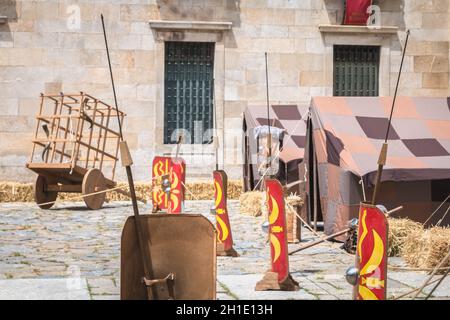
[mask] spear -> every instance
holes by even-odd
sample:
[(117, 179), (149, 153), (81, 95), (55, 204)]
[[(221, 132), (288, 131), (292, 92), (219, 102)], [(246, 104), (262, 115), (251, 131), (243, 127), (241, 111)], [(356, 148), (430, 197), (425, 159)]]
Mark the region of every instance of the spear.
[(215, 86), (215, 78), (213, 78), (212, 81), (212, 88), (213, 102), (214, 124), (213, 123), (214, 129), (214, 135), (213, 140), (215, 151), (215, 171), (219, 170), (218, 149), (219, 149), (218, 132), (217, 116), (216, 105)]
[[(153, 273), (151, 267), (152, 263), (150, 253), (144, 232), (144, 228), (142, 227), (137, 201), (131, 167), (133, 163), (127, 144), (123, 137), (122, 124), (120, 119), (119, 112), (112, 69), (108, 45), (105, 27), (103, 14), (101, 14), (101, 18), (108, 62), (112, 86), (117, 117), (119, 129), (120, 142), (119, 143), (122, 163), (126, 170), (131, 198), (134, 215), (135, 226), (138, 240), (139, 249), (141, 254), (144, 273), (143, 284), (152, 279), (153, 279)], [(146, 286), (147, 292), (148, 299), (157, 299), (157, 292), (155, 286)]]
[(269, 92), (268, 71), (268, 56), (266, 51), (265, 54), (265, 65), (266, 85), (266, 105), (267, 115), (268, 135), (268, 141), (267, 139), (268, 147), (268, 154), (266, 166), (268, 171), (271, 164), (272, 148), (272, 138), (271, 134), (270, 117), (270, 113), (269, 108), (270, 110), (269, 101)]
[(378, 166), (375, 185), (371, 203), (375, 205), (377, 196), (380, 186), (381, 179), (383, 168), (386, 163), (388, 144), (387, 142), (391, 125), (393, 113), (395, 106), (396, 99), (400, 80), (401, 75), (404, 61), (405, 54), (410, 34), (410, 30), (406, 30), (406, 36), (405, 45), (403, 50), (401, 62), (397, 80), (395, 91), (392, 104), (389, 118), (386, 132), (385, 139), (379, 154), (378, 162)]

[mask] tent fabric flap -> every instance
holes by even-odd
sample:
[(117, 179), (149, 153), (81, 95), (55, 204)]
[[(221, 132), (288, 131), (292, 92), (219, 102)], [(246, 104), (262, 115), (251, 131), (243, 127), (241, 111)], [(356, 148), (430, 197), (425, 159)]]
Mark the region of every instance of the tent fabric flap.
[[(311, 102), (310, 111), (312, 122), (312, 132), (315, 148), (319, 162), (335, 165), (347, 170), (364, 179), (369, 185), (373, 184), (377, 167), (377, 160), (387, 131), (388, 121), (392, 101), (392, 97), (314, 97)], [(415, 181), (435, 179), (450, 179), (450, 98), (423, 98), (397, 97), (392, 122), (389, 130), (387, 162), (382, 177), (382, 181)]]
[[(386, 135), (392, 101), (391, 97), (315, 97), (311, 100), (306, 139), (305, 154), (303, 162), (308, 169), (305, 190), (300, 194), (308, 205), (306, 217), (310, 222), (317, 212), (323, 218), (324, 230), (328, 235), (345, 229), (349, 220), (358, 216), (359, 203), (372, 198), (379, 154)], [(377, 202), (390, 209), (401, 206), (405, 208), (395, 216), (408, 218), (424, 223), (431, 213), (437, 209), (448, 194), (450, 179), (450, 98), (427, 98), (397, 97), (392, 122), (389, 130), (387, 160), (381, 179), (382, 185), (378, 193)], [(346, 240), (344, 235), (336, 240)], [(449, 223), (450, 219), (442, 222)]]

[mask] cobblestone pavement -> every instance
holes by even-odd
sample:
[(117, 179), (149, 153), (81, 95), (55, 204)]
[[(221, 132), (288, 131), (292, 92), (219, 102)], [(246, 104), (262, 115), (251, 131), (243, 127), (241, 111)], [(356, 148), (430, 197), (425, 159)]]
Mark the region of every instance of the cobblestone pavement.
[[(0, 203), (0, 279), (55, 278), (79, 277), (87, 279), (87, 285), (91, 299), (119, 299), (120, 234), (125, 220), (133, 212), (128, 202), (113, 202), (105, 205), (102, 210), (94, 211), (87, 210), (83, 203), (60, 203), (50, 210), (40, 210), (34, 203)], [(291, 274), (300, 284), (301, 289), (297, 292), (254, 292), (254, 285), (269, 267), (269, 246), (266, 236), (261, 227), (265, 217), (250, 217), (239, 214), (239, 201), (229, 201), (229, 209), (235, 246), (240, 258), (218, 257), (217, 261), (218, 275), (218, 299), (351, 299), (351, 287), (346, 282), (343, 275), (346, 269), (354, 263), (354, 257), (339, 249), (339, 244), (324, 243), (290, 257)], [(421, 285), (427, 277), (427, 273), (401, 270), (396, 269), (405, 266), (401, 258), (389, 258), (389, 266), (388, 296), (397, 296)], [(185, 205), (186, 213), (203, 213), (211, 220), (215, 218), (208, 213), (213, 201), (187, 201)], [(450, 278), (445, 280), (434, 294), (435, 298), (450, 298)], [(303, 227), (302, 232), (302, 244), (316, 238)], [(150, 213), (151, 205), (141, 205), (141, 213)], [(297, 248), (301, 244), (291, 244), (290, 249)]]

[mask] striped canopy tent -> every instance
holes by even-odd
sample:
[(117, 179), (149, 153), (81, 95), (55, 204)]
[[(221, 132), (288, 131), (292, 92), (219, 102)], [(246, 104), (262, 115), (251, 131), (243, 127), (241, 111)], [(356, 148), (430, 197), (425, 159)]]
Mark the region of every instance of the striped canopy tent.
[(284, 138), (280, 145), (280, 150), (273, 153), (279, 154), (280, 164), (280, 169), (277, 177), (283, 183), (287, 183), (297, 181), (299, 177), (298, 169), (299, 163), (303, 160), (306, 131), (307, 107), (300, 107), (296, 105), (272, 105), (269, 109), (269, 123), (267, 119), (267, 110), (266, 106), (253, 106), (248, 106), (244, 112), (243, 127), (244, 134), (243, 139), (244, 163), (243, 167), (244, 173), (244, 187), (245, 191), (253, 190), (257, 186), (261, 189), (261, 182), (258, 186), (258, 182), (261, 178), (258, 172), (257, 163), (257, 143), (255, 135), (255, 127), (269, 125), (284, 130)]
[[(330, 234), (345, 228), (349, 219), (357, 217), (359, 204), (363, 199), (365, 191), (367, 199), (371, 199), (376, 172), (379, 153), (385, 138), (392, 101), (392, 97), (314, 97), (311, 102), (306, 141), (305, 164), (310, 170), (307, 177), (308, 181), (304, 196), (308, 198), (308, 218), (316, 217), (323, 218), (326, 233)], [(387, 161), (381, 179), (381, 189), (376, 201), (390, 209), (401, 205), (405, 207), (398, 215), (424, 222), (429, 216), (450, 193), (450, 98), (424, 98), (398, 97), (396, 103), (388, 138), (388, 148)], [(435, 218), (440, 219), (443, 214), (436, 213)], [(450, 222), (449, 215), (444, 223)], [(448, 206), (443, 206), (444, 212)], [(430, 223), (437, 222), (431, 219)]]

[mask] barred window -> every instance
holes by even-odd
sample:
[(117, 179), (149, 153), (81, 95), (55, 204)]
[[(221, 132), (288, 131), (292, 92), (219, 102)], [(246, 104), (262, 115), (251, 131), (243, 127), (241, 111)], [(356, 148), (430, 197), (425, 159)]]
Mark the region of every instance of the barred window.
[(334, 45), (334, 67), (333, 96), (379, 96), (379, 70), (380, 50), (380, 46), (363, 46), (341, 45)]
[(179, 134), (182, 133), (184, 137), (184, 143), (206, 144), (212, 142), (213, 114), (213, 76), (214, 54), (214, 43), (180, 42), (165, 42), (165, 92), (164, 107), (165, 111), (164, 118), (164, 144), (171, 144), (176, 143)]

